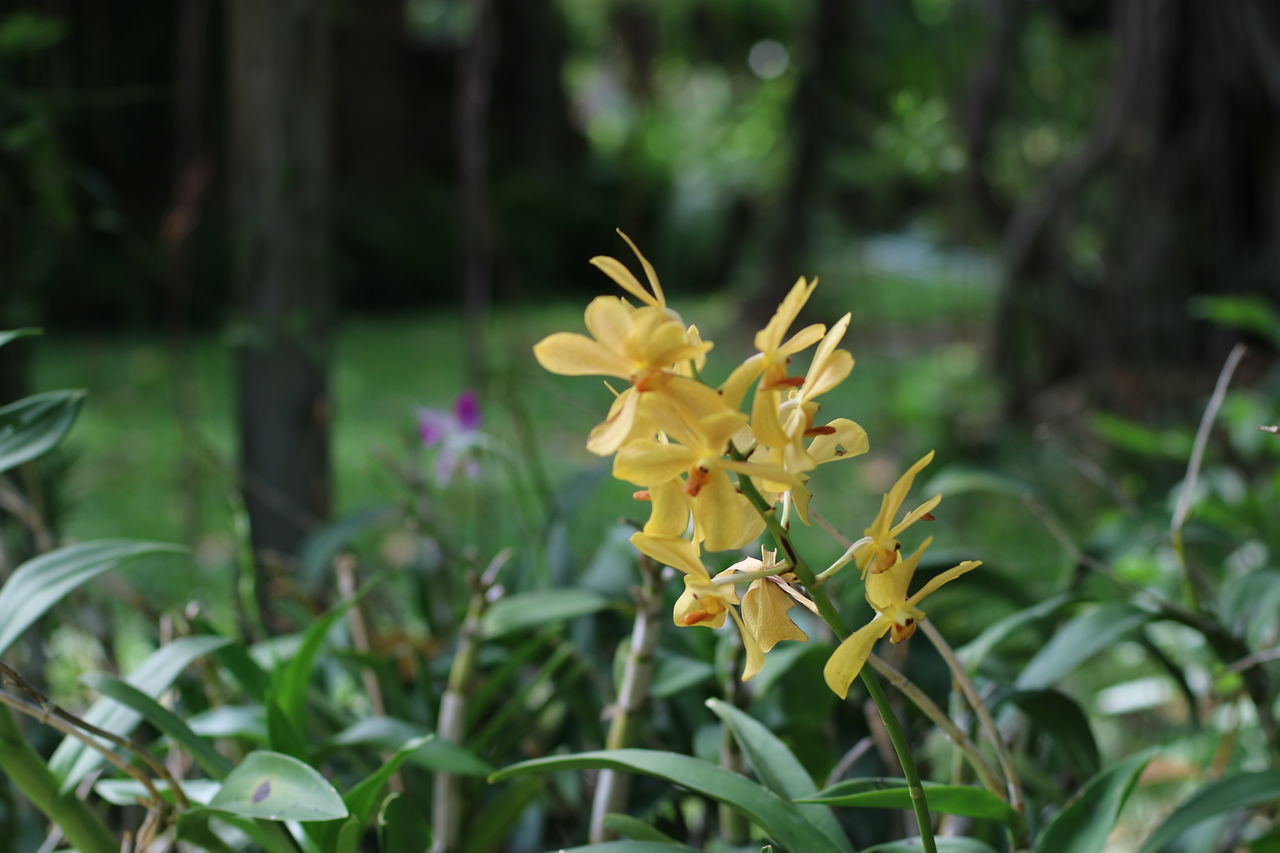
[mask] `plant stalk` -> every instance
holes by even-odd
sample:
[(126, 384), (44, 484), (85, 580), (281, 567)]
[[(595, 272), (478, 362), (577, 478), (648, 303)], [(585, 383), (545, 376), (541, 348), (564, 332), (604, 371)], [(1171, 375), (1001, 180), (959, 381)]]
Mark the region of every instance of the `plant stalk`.
[[(891, 707), (880, 683), (871, 668), (863, 666), (860, 676), (883, 721), (907, 782), (923, 850), (927, 853), (937, 853), (927, 801), (918, 770), (902, 727)], [(775, 508), (767, 504), (747, 475), (738, 475), (738, 481), (741, 492), (752, 504), (762, 517), (777, 546), (783, 549), (796, 575), (813, 600), (822, 618), (841, 641), (850, 635), (851, 631), (847, 623), (835, 608), (824, 588), (816, 583), (815, 574), (800, 557), (778, 517)]]
[(67, 841), (81, 853), (118, 853), (119, 844), (95, 812), (72, 792), (60, 792), (59, 784), (39, 754), (27, 743), (16, 720), (7, 707), (0, 707), (0, 771), (12, 780), (17, 789), (53, 823), (60, 827)]
[[(658, 637), (660, 597), (658, 581), (661, 567), (649, 557), (640, 554), (638, 562), (643, 583), (635, 595), (636, 611), (630, 645), (606, 740), (606, 749), (619, 749), (629, 746), (633, 739), (641, 711), (647, 702), (654, 664), (654, 653)], [(597, 845), (615, 837), (604, 825), (606, 815), (624, 810), (629, 787), (630, 775), (611, 769), (604, 769), (599, 773), (593, 800), (590, 824), (590, 842)]]

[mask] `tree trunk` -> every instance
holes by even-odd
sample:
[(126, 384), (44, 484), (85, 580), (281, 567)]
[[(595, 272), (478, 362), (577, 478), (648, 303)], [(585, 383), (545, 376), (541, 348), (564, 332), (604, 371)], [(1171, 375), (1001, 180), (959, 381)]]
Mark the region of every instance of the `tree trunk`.
[[(1280, 211), (1263, 176), (1276, 174), (1280, 105), (1280, 9), (1262, 0), (1207, 5), (1190, 0), (1137, 0), (1113, 6), (1114, 65), (1108, 93), (1090, 133), (1078, 150), (1049, 173), (1038, 191), (1014, 213), (1006, 237), (1006, 277), (997, 330), (997, 367), (1005, 383), (1007, 408), (1015, 415), (1033, 414), (1046, 399), (1042, 392), (1062, 382), (1082, 386), (1098, 404), (1135, 413), (1182, 405), (1211, 385), (1226, 345), (1210, 325), (1191, 321), (1196, 296), (1253, 292), (1275, 298), (1277, 265), (1273, 237), (1280, 225)], [(1073, 248), (1082, 236), (1095, 239), (1100, 250), (1090, 259)]]
[[(252, 542), (260, 566), (268, 566), (294, 553), (309, 528), (330, 512), (329, 430), (331, 417), (327, 371), (330, 350), (331, 288), (328, 253), (330, 40), (327, 2), (320, 0), (231, 0), (227, 6), (230, 135), (230, 205), (233, 227), (233, 275), (241, 328), (236, 357), (238, 418), (242, 487), (250, 521)], [(268, 585), (259, 577), (258, 602), (266, 615), (270, 598)]]

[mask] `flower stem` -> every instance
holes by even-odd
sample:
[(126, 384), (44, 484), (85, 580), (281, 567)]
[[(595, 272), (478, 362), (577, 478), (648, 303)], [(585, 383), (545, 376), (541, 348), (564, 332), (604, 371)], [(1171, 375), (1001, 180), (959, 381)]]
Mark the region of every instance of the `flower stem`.
[[(907, 782), (923, 850), (927, 853), (936, 853), (931, 820), (919, 772), (904, 732), (877, 678), (870, 668), (863, 667), (860, 676), (883, 721)], [(748, 476), (738, 475), (739, 489), (762, 517), (777, 546), (783, 549), (796, 575), (817, 606), (819, 614), (841, 641), (851, 634), (850, 627), (835, 608), (823, 587), (817, 584), (815, 574), (800, 557), (779, 519), (775, 508), (767, 504)]]

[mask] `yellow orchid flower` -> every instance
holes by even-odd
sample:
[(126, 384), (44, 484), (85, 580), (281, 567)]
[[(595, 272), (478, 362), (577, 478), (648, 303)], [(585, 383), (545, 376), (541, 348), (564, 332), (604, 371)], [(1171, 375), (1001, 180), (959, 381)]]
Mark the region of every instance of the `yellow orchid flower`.
[[(763, 652), (767, 653), (781, 640), (807, 641), (808, 637), (789, 617), (788, 612), (798, 603), (816, 613), (816, 606), (793, 587), (786, 578), (794, 580), (794, 576), (782, 573), (753, 579), (741, 602), (741, 613), (747, 630), (752, 634)], [(771, 571), (778, 567), (777, 552), (761, 548), (761, 559), (748, 557), (730, 566), (725, 572), (754, 573)]]
[(668, 443), (649, 438), (636, 438), (620, 448), (614, 460), (613, 476), (641, 486), (663, 485), (685, 473), (684, 488), (689, 497), (695, 522), (708, 550), (717, 551), (741, 547), (759, 534), (764, 524), (746, 498), (739, 493), (727, 474), (731, 471), (793, 486), (800, 482), (778, 466), (733, 460), (725, 457), (731, 439), (747, 419), (742, 413), (726, 411), (701, 419), (695, 428), (678, 418), (668, 418), (659, 425), (675, 441)]
[(781, 447), (788, 441), (778, 415), (782, 389), (795, 387), (804, 381), (799, 377), (788, 377), (786, 368), (791, 357), (819, 341), (825, 333), (825, 326), (818, 324), (809, 325), (785, 340), (786, 333), (818, 284), (816, 279), (809, 283), (802, 276), (786, 296), (765, 328), (757, 333), (754, 341), (758, 353), (736, 368), (720, 389), (729, 408), (739, 408), (749, 386), (759, 377), (752, 409), (751, 424), (757, 440), (768, 447)]
[(933, 577), (918, 592), (908, 597), (907, 592), (921, 556), (932, 541), (928, 538), (911, 556), (894, 562), (887, 570), (867, 576), (866, 598), (876, 612), (872, 620), (844, 640), (833, 653), (824, 667), (824, 677), (830, 689), (843, 699), (847, 696), (849, 685), (862, 669), (876, 642), (887, 633), (891, 633), (890, 642), (899, 643), (913, 635), (917, 623), (926, 616), (917, 606), (922, 601), (945, 584), (981, 565), (981, 561), (965, 561)]
[(618, 296), (601, 296), (589, 303), (583, 319), (590, 336), (566, 332), (551, 334), (534, 346), (535, 357), (546, 370), (564, 375), (597, 375), (624, 379), (631, 385), (616, 396), (606, 420), (592, 430), (587, 445), (590, 452), (608, 456), (637, 434), (637, 417), (643, 395), (657, 397), (667, 406), (678, 408), (695, 420), (727, 408), (716, 391), (689, 377), (703, 366), (712, 342), (703, 341), (695, 326), (685, 327), (677, 314), (667, 307), (664, 294), (651, 264), (626, 235), (618, 231), (640, 261), (649, 284), (646, 289), (622, 263), (611, 257), (597, 256), (590, 261), (629, 294), (642, 302), (638, 308)]
[[(742, 678), (744, 682), (758, 674), (764, 664), (764, 654), (753, 633), (749, 630), (735, 607), (738, 603), (738, 598), (731, 584), (717, 584), (708, 578), (687, 574), (684, 579), (685, 589), (677, 601), (673, 613), (673, 620), (677, 626), (684, 627), (698, 626), (716, 628), (723, 626), (727, 615), (732, 618), (740, 634), (746, 654), (746, 659)], [(717, 580), (733, 572), (726, 570), (715, 576)]]
[(865, 531), (866, 540), (855, 549), (853, 556), (863, 577), (888, 571), (898, 560), (898, 552), (901, 546), (896, 537), (909, 526), (922, 519), (932, 519), (931, 512), (941, 500), (942, 495), (935, 495), (908, 513), (895, 525), (894, 520), (917, 474), (932, 461), (934, 454), (932, 450), (907, 470), (884, 496), (879, 513)]

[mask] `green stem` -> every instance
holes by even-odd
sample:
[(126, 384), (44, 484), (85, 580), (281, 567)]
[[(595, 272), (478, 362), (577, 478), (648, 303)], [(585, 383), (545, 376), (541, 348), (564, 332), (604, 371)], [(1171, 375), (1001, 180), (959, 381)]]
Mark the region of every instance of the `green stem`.
[[(863, 666), (860, 676), (884, 724), (906, 779), (923, 850), (927, 853), (936, 853), (936, 844), (933, 836), (931, 819), (919, 772), (905, 735), (878, 679), (870, 667)], [(832, 603), (824, 588), (816, 583), (815, 574), (800, 557), (779, 519), (775, 508), (767, 504), (748, 476), (738, 475), (740, 490), (762, 517), (777, 546), (783, 549), (796, 575), (814, 602), (821, 617), (841, 641), (850, 635), (851, 629)]]
[(93, 810), (71, 792), (61, 792), (59, 783), (38, 753), (27, 742), (9, 708), (0, 707), (0, 770), (11, 779), (19, 790), (52, 822), (60, 828), (68, 842), (82, 853), (117, 853), (120, 845)]

